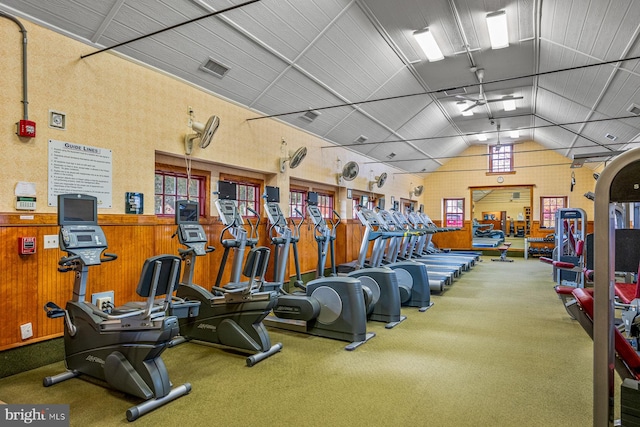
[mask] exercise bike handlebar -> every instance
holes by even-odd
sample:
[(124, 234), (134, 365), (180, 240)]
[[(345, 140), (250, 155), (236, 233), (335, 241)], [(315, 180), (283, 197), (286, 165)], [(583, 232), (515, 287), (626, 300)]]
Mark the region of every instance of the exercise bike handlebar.
[[(64, 266), (68, 267), (77, 260), (82, 259), (81, 255), (73, 255), (68, 257), (62, 257), (58, 263), (60, 266)], [(106, 262), (113, 261), (117, 259), (117, 255), (109, 253), (103, 253), (104, 257), (101, 257), (100, 260), (101, 263)], [(63, 269), (59, 268), (59, 271), (63, 272), (68, 271), (73, 268)]]

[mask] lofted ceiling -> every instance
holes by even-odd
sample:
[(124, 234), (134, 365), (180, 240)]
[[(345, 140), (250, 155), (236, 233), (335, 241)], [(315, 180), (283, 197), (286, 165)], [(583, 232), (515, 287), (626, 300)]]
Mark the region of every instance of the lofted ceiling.
[[(640, 142), (640, 117), (627, 110), (633, 104), (640, 105), (640, 67), (636, 58), (640, 56), (640, 2), (629, 0), (251, 0), (0, 0), (0, 11), (25, 18), (82, 41), (96, 49), (114, 47), (120, 53), (178, 77), (258, 112), (262, 116), (272, 116), (316, 135), (330, 143), (343, 146), (407, 172), (429, 173), (474, 144), (514, 143), (532, 140), (565, 156), (625, 150)], [(500, 10), (506, 11), (509, 31), (509, 47), (491, 49), (485, 15)], [(414, 31), (428, 27), (444, 54), (444, 60), (429, 62), (412, 35)], [(456, 103), (464, 101), (469, 106), (482, 95), (486, 101), (515, 96), (516, 110), (505, 112), (502, 102), (488, 102), (471, 109), (473, 116), (463, 116)], [(479, 133), (487, 135), (487, 141), (479, 142)], [(511, 130), (519, 130), (519, 137), (510, 137)], [(196, 19), (217, 12), (214, 16)]]

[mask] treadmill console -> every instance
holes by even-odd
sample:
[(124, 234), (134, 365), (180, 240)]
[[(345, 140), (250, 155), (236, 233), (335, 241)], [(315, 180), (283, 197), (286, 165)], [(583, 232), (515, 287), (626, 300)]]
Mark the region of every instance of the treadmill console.
[(358, 212), (357, 214), (363, 225), (378, 226), (380, 225), (378, 219), (377, 215), (372, 210), (365, 208), (361, 208)]

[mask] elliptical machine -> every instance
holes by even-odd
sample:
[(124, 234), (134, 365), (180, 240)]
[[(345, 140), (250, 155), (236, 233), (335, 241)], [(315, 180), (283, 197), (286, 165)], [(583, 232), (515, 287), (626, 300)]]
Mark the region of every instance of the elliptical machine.
[[(43, 383), (45, 387), (82, 375), (86, 375), (106, 382), (112, 387), (146, 401), (127, 410), (126, 417), (131, 421), (169, 402), (190, 392), (192, 386), (188, 383), (172, 388), (161, 354), (178, 333), (178, 318), (165, 314), (178, 281), (180, 266), (180, 258), (173, 255), (161, 255), (149, 258), (144, 263), (137, 289), (138, 295), (147, 299), (143, 308), (114, 309), (109, 313), (85, 300), (89, 268), (117, 259), (115, 254), (103, 253), (107, 248), (106, 237), (97, 222), (97, 199), (93, 196), (70, 194), (58, 195), (58, 223), (60, 227), (60, 249), (67, 253), (58, 263), (60, 272), (74, 272), (75, 278), (72, 300), (68, 301), (64, 310), (51, 301), (44, 308), (49, 318), (64, 317), (64, 339), (66, 372), (44, 378)], [(166, 296), (162, 305), (154, 304), (155, 296)]]
[[(197, 340), (220, 345), (245, 352), (255, 353), (245, 359), (249, 367), (281, 351), (282, 343), (272, 345), (269, 335), (262, 321), (270, 313), (276, 302), (276, 296), (269, 292), (257, 292), (263, 282), (270, 251), (268, 247), (255, 247), (250, 250), (242, 273), (250, 280), (245, 284), (234, 282), (222, 287), (213, 287), (212, 292), (192, 282), (197, 258), (213, 251), (215, 247), (207, 246), (206, 234), (198, 219), (199, 202), (182, 200), (176, 202), (175, 221), (178, 227), (174, 235), (188, 249), (178, 249), (184, 264), (183, 276), (176, 293), (176, 297), (189, 301), (200, 301), (200, 309), (196, 316), (180, 317), (180, 337), (173, 340), (172, 345), (189, 340)], [(220, 209), (220, 216), (226, 216), (223, 222), (233, 224), (237, 211), (233, 202), (227, 199), (226, 204), (234, 209)], [(246, 240), (246, 233), (239, 233), (238, 238)], [(242, 257), (235, 253), (234, 260), (242, 261)], [(237, 247), (244, 248), (246, 242), (241, 242)]]
[(277, 255), (275, 282), (264, 285), (278, 292), (278, 301), (273, 310), (273, 316), (269, 316), (263, 321), (269, 326), (350, 342), (344, 349), (352, 351), (376, 335), (366, 332), (366, 310), (362, 283), (359, 279), (344, 277), (321, 277), (311, 281), (305, 287), (300, 281), (295, 283), (304, 289), (304, 293), (289, 294), (283, 288), (284, 279), (292, 233), (279, 206), (279, 188), (269, 186), (266, 191), (265, 209), (271, 223), (270, 232), (272, 242), (276, 246), (275, 251)]
[[(366, 303), (368, 320), (386, 323), (385, 328), (390, 329), (407, 319), (401, 313), (401, 299), (397, 278), (397, 274), (388, 268), (377, 267), (364, 270), (358, 270), (348, 273), (348, 277), (357, 277), (362, 283)], [(307, 212), (314, 225), (314, 235), (318, 249), (318, 262), (316, 272), (316, 277), (323, 277), (328, 251), (330, 255), (331, 276), (336, 276), (335, 249), (336, 229), (340, 222), (340, 217), (334, 210), (333, 213), (337, 221), (329, 220), (331, 226), (330, 228), (317, 205), (318, 201), (318, 194), (314, 192), (309, 192), (307, 200)]]

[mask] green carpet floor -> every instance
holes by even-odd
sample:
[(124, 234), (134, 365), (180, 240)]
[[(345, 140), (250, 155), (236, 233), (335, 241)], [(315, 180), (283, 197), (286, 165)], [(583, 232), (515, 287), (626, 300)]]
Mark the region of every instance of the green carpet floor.
[[(189, 343), (167, 350), (163, 356), (174, 384), (191, 383), (194, 389), (191, 393), (135, 421), (137, 426), (261, 426), (265, 425), (304, 426), (584, 426), (592, 424), (592, 341), (576, 322), (571, 320), (555, 295), (549, 266), (534, 260), (515, 259), (512, 263), (491, 262), (487, 257), (470, 272), (466, 273), (441, 295), (432, 297), (436, 304), (424, 314), (408, 308), (402, 310), (408, 319), (394, 329), (386, 330), (382, 323), (369, 323), (369, 329), (378, 335), (354, 352), (346, 352), (342, 342), (271, 329), (272, 342), (283, 342), (283, 351), (251, 368), (245, 367), (244, 356), (216, 348)], [(0, 379), (0, 399), (8, 403), (70, 403), (72, 426), (111, 426), (128, 424), (124, 411), (138, 400), (81, 379), (73, 379), (45, 389), (41, 384), (42, 377), (63, 371), (62, 362)]]

